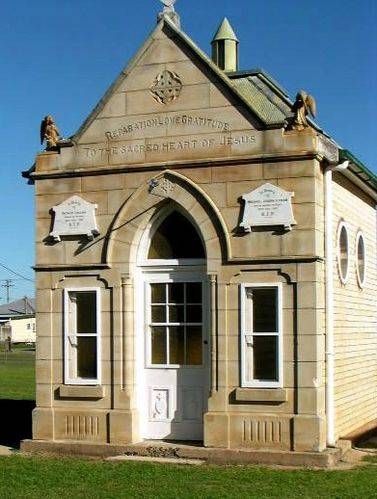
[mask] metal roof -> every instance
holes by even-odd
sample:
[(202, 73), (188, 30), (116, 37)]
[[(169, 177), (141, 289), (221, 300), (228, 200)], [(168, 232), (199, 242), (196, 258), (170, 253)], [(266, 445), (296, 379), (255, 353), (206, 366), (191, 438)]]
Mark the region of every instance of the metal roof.
[(283, 126), (288, 117), (292, 115), (291, 107), (270, 87), (257, 75), (252, 75), (254, 76), (243, 77), (232, 80), (233, 85), (249, 104), (249, 105), (262, 121), (268, 125), (279, 125)]
[(35, 314), (35, 299), (33, 298), (24, 297), (24, 298), (5, 304), (0, 306), (0, 316), (7, 317), (27, 315), (31, 315)]

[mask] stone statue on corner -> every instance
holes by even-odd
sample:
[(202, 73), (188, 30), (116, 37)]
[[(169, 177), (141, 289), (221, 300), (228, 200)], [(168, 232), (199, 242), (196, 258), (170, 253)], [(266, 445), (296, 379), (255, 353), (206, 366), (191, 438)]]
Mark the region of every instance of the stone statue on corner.
[(316, 100), (311, 96), (302, 90), (297, 94), (295, 102), (293, 106), (293, 111), (294, 115), (289, 121), (287, 126), (287, 130), (291, 130), (302, 131), (310, 126), (307, 117), (309, 114), (315, 119), (317, 112)]
[(41, 144), (46, 143), (46, 150), (50, 150), (56, 148), (60, 139), (60, 135), (57, 127), (52, 116), (48, 114), (43, 120), (41, 124), (40, 133)]

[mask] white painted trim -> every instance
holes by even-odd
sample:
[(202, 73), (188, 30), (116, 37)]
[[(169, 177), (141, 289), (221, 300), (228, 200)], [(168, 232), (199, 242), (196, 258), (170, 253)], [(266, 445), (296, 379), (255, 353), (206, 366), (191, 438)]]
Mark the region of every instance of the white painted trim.
[[(341, 220), (338, 226), (337, 233), (337, 260), (338, 274), (341, 281), (343, 285), (346, 285), (348, 281), (350, 272), (350, 233), (348, 225), (344, 220)], [(347, 239), (347, 270), (345, 275), (343, 275), (341, 267), (341, 255), (340, 238), (343, 227), (346, 233)]]
[(146, 369), (180, 369), (184, 369), (185, 366), (172, 365), (166, 366), (151, 365), (149, 361), (150, 357), (150, 343), (149, 338), (146, 333), (146, 328), (149, 323), (149, 309), (146, 305), (148, 302), (148, 286), (150, 283), (189, 282), (201, 282), (203, 295), (203, 334), (202, 341), (208, 343), (203, 345), (203, 364), (200, 366), (188, 366), (188, 369), (204, 369), (207, 377), (206, 384), (206, 390), (209, 389), (210, 375), (210, 364), (209, 305), (209, 288), (208, 275), (206, 274), (204, 266), (181, 267), (177, 266), (165, 266), (161, 265), (160, 267), (138, 267), (136, 271), (136, 275), (135, 298), (137, 298), (139, 304), (136, 308), (135, 318), (137, 371), (137, 402), (140, 416), (139, 423), (139, 429), (141, 437), (146, 438), (145, 427), (148, 423), (149, 417), (149, 398), (145, 396), (146, 381), (145, 376)]
[[(284, 375), (283, 371), (284, 361), (283, 357), (284, 353), (283, 344), (284, 335), (283, 326), (283, 285), (279, 282), (273, 282), (271, 283), (244, 283), (240, 285), (240, 340), (241, 362), (240, 368), (241, 374), (241, 387), (250, 388), (282, 388), (284, 385)], [(255, 336), (278, 336), (278, 381), (274, 382), (270, 381), (247, 380), (245, 372), (246, 358), (245, 337), (249, 334)], [(252, 331), (246, 332), (246, 317), (248, 305), (247, 290), (250, 288), (277, 288), (277, 298), (278, 330), (277, 334), (273, 333), (255, 333)]]
[[(333, 218), (334, 214), (333, 197), (333, 171), (345, 172), (349, 165), (349, 161), (345, 161), (337, 165), (329, 165), (324, 172), (325, 194), (325, 283), (326, 305), (326, 350), (325, 354), (326, 362), (326, 422), (327, 446), (335, 447), (335, 361), (334, 332), (334, 245), (333, 237), (334, 235), (334, 227)], [(339, 249), (339, 231), (337, 234), (336, 243)], [(348, 242), (348, 252), (349, 250), (349, 237), (347, 230)], [(339, 252), (338, 254), (338, 273), (339, 271)]]
[[(365, 286), (367, 278), (367, 265), (368, 261), (367, 256), (366, 243), (365, 238), (363, 233), (360, 229), (357, 233), (355, 243), (355, 263), (356, 273), (358, 285), (362, 290)], [(362, 238), (363, 244), (363, 248), (364, 270), (364, 279), (361, 279), (360, 273), (358, 253), (358, 249), (359, 243)]]
[[(326, 289), (326, 351), (325, 355), (326, 361), (326, 412), (327, 444), (330, 446), (335, 446), (335, 411), (334, 390), (335, 376), (334, 371), (335, 367), (334, 360), (334, 304), (333, 300), (334, 296), (334, 242), (333, 237), (334, 233), (333, 218), (333, 179), (332, 168), (330, 167), (325, 170), (324, 176), (325, 186), (325, 254), (326, 258), (325, 263)], [(337, 233), (336, 244), (338, 244), (338, 235)]]
[[(64, 384), (69, 385), (79, 385), (84, 386), (101, 385), (102, 375), (102, 353), (101, 355), (102, 341), (101, 304), (101, 288), (97, 287), (75, 287), (64, 289), (64, 293), (63, 297), (64, 303), (63, 311), (64, 339)], [(97, 355), (97, 379), (70, 378), (68, 374), (69, 372), (69, 367), (68, 363), (69, 355), (68, 351), (69, 347), (69, 335), (70, 335), (68, 318), (69, 318), (68, 312), (70, 305), (69, 294), (76, 292), (96, 292), (96, 314), (97, 328), (96, 335), (97, 343), (96, 341)]]

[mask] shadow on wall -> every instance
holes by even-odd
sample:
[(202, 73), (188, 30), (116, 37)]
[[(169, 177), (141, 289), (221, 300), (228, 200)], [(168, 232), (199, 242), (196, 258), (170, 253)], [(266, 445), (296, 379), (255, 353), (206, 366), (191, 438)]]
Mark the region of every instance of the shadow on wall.
[(0, 445), (16, 448), (20, 448), (20, 442), (25, 439), (30, 439), (32, 436), (32, 412), (35, 407), (35, 402), (28, 400), (5, 400), (0, 399), (0, 413), (1, 417), (0, 432)]

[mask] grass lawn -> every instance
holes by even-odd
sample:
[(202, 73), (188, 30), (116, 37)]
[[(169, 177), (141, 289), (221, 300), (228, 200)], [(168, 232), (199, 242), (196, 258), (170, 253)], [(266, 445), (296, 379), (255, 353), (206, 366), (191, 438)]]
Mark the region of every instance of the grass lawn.
[(13, 347), (13, 351), (7, 354), (4, 351), (4, 346), (0, 345), (0, 399), (31, 400), (35, 400), (35, 353), (30, 347), (20, 346)]
[(145, 463), (116, 463), (62, 459), (14, 457), (0, 458), (0, 497), (9, 498), (107, 498), (133, 497), (154, 498), (282, 498), (377, 498), (377, 470), (375, 466), (368, 466), (349, 471), (276, 470), (253, 467), (223, 467), (209, 466), (195, 467), (164, 465)]

